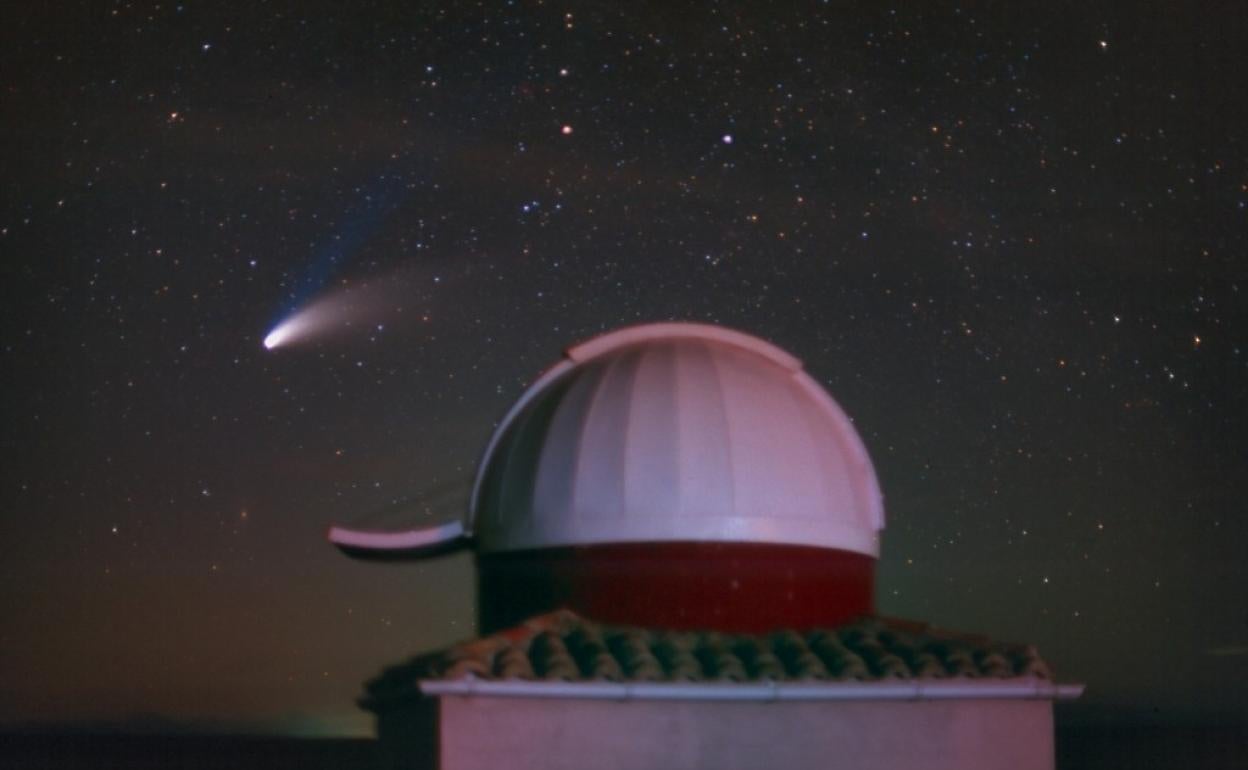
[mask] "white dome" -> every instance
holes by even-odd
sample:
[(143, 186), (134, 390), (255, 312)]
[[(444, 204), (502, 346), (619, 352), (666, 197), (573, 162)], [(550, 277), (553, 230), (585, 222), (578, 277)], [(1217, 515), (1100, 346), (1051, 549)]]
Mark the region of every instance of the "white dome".
[(754, 542), (829, 547), (878, 556), (878, 532), (883, 526), (882, 501), (874, 471), (861, 440), (841, 408), (802, 370), (800, 361), (760, 339), (711, 325), (668, 323), (629, 327), (567, 349), (566, 357), (533, 384), (503, 420), (488, 445), (472, 492), (470, 526), (482, 551), (504, 551), (568, 545), (668, 541)]

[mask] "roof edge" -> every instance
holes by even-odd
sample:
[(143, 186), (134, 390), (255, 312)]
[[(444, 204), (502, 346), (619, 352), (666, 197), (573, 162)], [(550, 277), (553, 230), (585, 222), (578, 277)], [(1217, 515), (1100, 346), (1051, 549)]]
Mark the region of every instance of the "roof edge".
[(1081, 696), (1085, 688), (1083, 684), (1057, 684), (1036, 676), (986, 681), (966, 678), (936, 681), (895, 682), (787, 683), (768, 681), (756, 683), (694, 683), (529, 681), (525, 680), (491, 681), (469, 677), (453, 680), (419, 680), (416, 684), (423, 694), (431, 696), (459, 696), (585, 699), (596, 700), (805, 702), (824, 701), (900, 701), (1010, 699), (1035, 700), (1072, 700)]

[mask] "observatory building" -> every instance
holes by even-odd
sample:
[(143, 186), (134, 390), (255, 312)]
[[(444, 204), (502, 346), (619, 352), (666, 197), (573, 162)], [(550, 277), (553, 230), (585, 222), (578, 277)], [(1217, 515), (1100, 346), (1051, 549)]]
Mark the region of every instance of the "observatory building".
[(512, 406), (488, 444), (474, 483), (467, 520), (416, 530), (383, 532), (334, 527), (329, 539), (351, 555), (432, 555), (461, 546), (476, 548), (480, 637), (390, 668), (369, 684), (362, 705), (376, 713), (382, 745), (395, 767), (741, 768), (842, 766), (864, 768), (1052, 768), (1054, 764), (1052, 702), (1079, 696), (1081, 685), (1057, 685), (1034, 649), (875, 616), (874, 571), (884, 520), (881, 494), (869, 457), (849, 418), (793, 356), (755, 337), (709, 325), (665, 323), (624, 328), (572, 347)]

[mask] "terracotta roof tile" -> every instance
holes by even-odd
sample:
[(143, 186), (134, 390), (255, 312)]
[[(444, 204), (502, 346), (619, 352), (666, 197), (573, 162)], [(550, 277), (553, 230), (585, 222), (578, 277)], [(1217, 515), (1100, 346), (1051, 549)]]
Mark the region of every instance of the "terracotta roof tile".
[(984, 637), (947, 632), (918, 623), (868, 617), (840, 628), (800, 632), (788, 630), (758, 635), (671, 631), (600, 625), (565, 610), (536, 617), (513, 629), (461, 643), (390, 668), (368, 684), (365, 705), (375, 706), (395, 698), (414, 696), (419, 680), (476, 678), (486, 680), (649, 682), (716, 682), (889, 680), (936, 679), (955, 677), (1003, 679), (1026, 677), (1052, 680), (1051, 671), (1032, 646), (994, 642)]

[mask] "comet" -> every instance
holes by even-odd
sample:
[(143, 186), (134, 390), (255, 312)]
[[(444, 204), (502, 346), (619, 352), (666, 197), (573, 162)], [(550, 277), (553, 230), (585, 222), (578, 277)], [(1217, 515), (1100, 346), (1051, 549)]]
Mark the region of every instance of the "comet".
[(343, 295), (332, 295), (315, 301), (291, 314), (272, 328), (264, 338), (263, 345), (265, 349), (272, 350), (319, 338), (355, 325), (354, 321), (363, 319), (366, 310)]
[(307, 334), (311, 325), (310, 320), (305, 314), (297, 314), (280, 323), (264, 337), (263, 344), (266, 349), (271, 350), (291, 341), (296, 340), (302, 336)]
[[(385, 330), (388, 321), (395, 320), (404, 313), (404, 299), (420, 298), (419, 284), (424, 283), (409, 273), (390, 276), (380, 281), (345, 285), (331, 293), (316, 299), (282, 319), (263, 338), (263, 347), (269, 351), (363, 330), (377, 332)], [(441, 279), (434, 276), (433, 284), (441, 283)]]
[(297, 311), (280, 322), (264, 337), (263, 344), (266, 350), (270, 350), (306, 341), (312, 338), (324, 335), (349, 322), (350, 316), (348, 309), (329, 298), (316, 302)]

